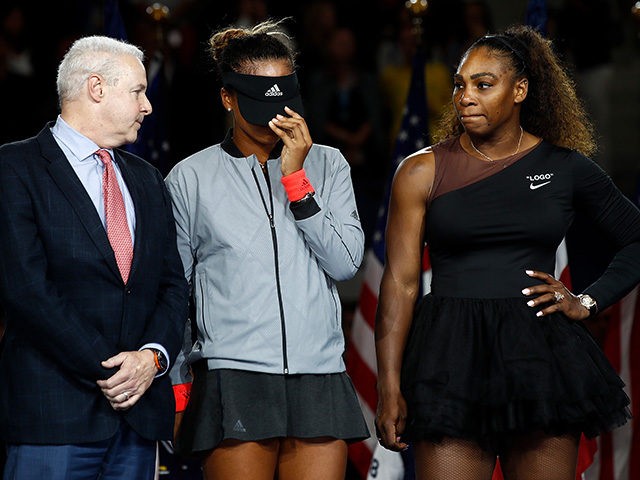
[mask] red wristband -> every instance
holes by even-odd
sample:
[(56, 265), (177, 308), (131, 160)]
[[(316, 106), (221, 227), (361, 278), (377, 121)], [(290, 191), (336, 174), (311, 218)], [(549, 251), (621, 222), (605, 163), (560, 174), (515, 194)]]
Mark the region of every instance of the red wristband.
[(313, 187), (306, 176), (304, 168), (283, 177), (282, 176), (281, 181), (284, 187), (290, 202), (294, 202), (299, 200), (306, 196), (307, 194), (314, 193)]
[(175, 409), (176, 413), (184, 411), (186, 409), (190, 396), (192, 384), (190, 383), (185, 383), (181, 384), (173, 385), (173, 389), (175, 400), (176, 407)]

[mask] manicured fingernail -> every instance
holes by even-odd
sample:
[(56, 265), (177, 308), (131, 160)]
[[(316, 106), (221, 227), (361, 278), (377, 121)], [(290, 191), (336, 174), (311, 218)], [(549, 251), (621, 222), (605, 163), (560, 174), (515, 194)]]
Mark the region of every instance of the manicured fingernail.
[(531, 275), (535, 272), (532, 270), (525, 270), (526, 274)]
[(522, 290), (522, 292), (524, 295), (528, 295), (530, 294), (530, 290), (527, 288), (526, 288)]
[(535, 304), (536, 303), (532, 300), (531, 300), (527, 302), (527, 305), (531, 307), (533, 307)]
[(536, 316), (539, 317), (543, 316), (543, 315), (542, 311), (540, 311), (536, 313)]

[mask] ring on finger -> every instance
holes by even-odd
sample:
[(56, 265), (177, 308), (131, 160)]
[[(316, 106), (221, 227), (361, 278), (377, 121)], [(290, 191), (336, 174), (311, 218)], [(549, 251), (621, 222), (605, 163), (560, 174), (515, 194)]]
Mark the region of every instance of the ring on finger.
[(125, 396), (125, 401), (128, 401), (130, 397), (129, 392), (125, 391), (124, 393), (123, 391), (124, 398)]
[(562, 301), (565, 297), (562, 293), (555, 291), (554, 294), (555, 303), (558, 303)]

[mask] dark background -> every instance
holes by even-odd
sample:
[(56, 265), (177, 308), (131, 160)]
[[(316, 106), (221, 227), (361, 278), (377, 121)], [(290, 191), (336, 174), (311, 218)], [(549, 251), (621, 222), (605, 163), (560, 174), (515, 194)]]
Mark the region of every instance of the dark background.
[[(398, 31), (399, 19), (405, 12), (404, 2), (395, 0), (353, 1), (289, 1), (244, 0), (236, 1), (175, 0), (164, 2), (170, 9), (168, 20), (153, 23), (145, 10), (151, 1), (120, 0), (119, 4), (128, 40), (141, 46), (151, 60), (157, 51), (164, 54), (166, 96), (161, 105), (154, 104), (162, 113), (170, 149), (167, 163), (159, 166), (164, 170), (191, 153), (221, 140), (227, 127), (227, 120), (219, 102), (218, 86), (206, 50), (206, 41), (213, 30), (232, 23), (251, 24), (265, 17), (292, 16), (292, 21), (287, 24), (301, 53), (298, 60), (304, 98), (308, 101), (315, 93), (308, 88), (314, 73), (331, 68), (326, 53), (332, 29), (340, 26), (350, 31), (356, 42), (351, 65), (359, 72), (377, 79)], [(633, 0), (556, 0), (546, 2), (548, 9), (547, 31), (562, 55), (577, 74), (607, 66), (613, 71), (613, 77), (602, 81), (597, 95), (607, 105), (608, 121), (598, 129), (607, 151), (601, 153), (601, 163), (630, 195), (635, 187), (634, 178), (638, 168), (639, 86), (639, 19), (631, 14)], [(0, 9), (0, 144), (36, 134), (48, 120), (53, 120), (58, 112), (55, 88), (55, 74), (58, 63), (71, 42), (81, 35), (106, 33), (104, 11), (107, 1), (61, 0), (55, 2), (3, 0)], [(465, 1), (461, 0), (431, 0), (424, 22), (425, 41), (432, 58), (453, 69), (464, 47), (480, 35), (523, 21), (528, 2), (524, 0)], [(379, 122), (378, 135), (389, 136), (389, 113), (384, 102), (372, 95), (367, 101), (374, 103)], [(313, 137), (324, 139), (323, 126), (311, 121)], [(378, 151), (378, 162), (387, 163), (385, 152)], [(591, 98), (583, 96), (589, 107)]]
[[(165, 174), (176, 162), (205, 147), (221, 141), (230, 122), (219, 101), (219, 87), (206, 51), (207, 39), (214, 30), (232, 24), (250, 26), (267, 17), (292, 17), (286, 25), (300, 52), (298, 63), (306, 116), (314, 141), (339, 147), (351, 164), (358, 203), (368, 243), (389, 170), (398, 106), (389, 101), (389, 92), (402, 95), (401, 84), (385, 84), (385, 70), (391, 67), (402, 70), (409, 22), (403, 0), (356, 1), (177, 0), (165, 2), (170, 14), (156, 22), (147, 11), (151, 1), (121, 0), (118, 4), (127, 40), (142, 47), (148, 59), (148, 74), (161, 81), (149, 86), (155, 113), (146, 119), (138, 150)], [(640, 165), (640, 17), (631, 0), (549, 0), (545, 31), (570, 69), (580, 95), (596, 125), (601, 151), (594, 157), (626, 195), (638, 202)], [(116, 2), (89, 0), (28, 1), (2, 0), (0, 9), (0, 144), (35, 135), (59, 113), (55, 86), (56, 66), (74, 39), (86, 35), (111, 33), (105, 9)], [(433, 92), (445, 90), (443, 103), (448, 103), (448, 82), (462, 52), (475, 38), (524, 21), (528, 5), (535, 3), (524, 0), (431, 0), (424, 20), (422, 40), (431, 62), (445, 72), (445, 83), (427, 75), (427, 89)], [(569, 237), (574, 285), (578, 290), (602, 269), (608, 258), (608, 245), (579, 218)], [(360, 275), (340, 285), (347, 314), (358, 299)], [(172, 478), (189, 478), (193, 470), (181, 465), (171, 465), (173, 458), (164, 456)], [(435, 118), (441, 99), (429, 105)], [(163, 75), (153, 76), (158, 67)]]

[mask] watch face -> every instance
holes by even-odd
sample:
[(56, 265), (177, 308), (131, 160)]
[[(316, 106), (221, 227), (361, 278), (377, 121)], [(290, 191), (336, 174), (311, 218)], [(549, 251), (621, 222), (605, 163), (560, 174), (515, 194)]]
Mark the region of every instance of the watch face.
[(159, 371), (164, 371), (167, 367), (167, 361), (165, 356), (162, 352), (162, 351), (155, 349), (153, 349), (155, 356), (157, 360), (157, 366)]
[(164, 369), (165, 369), (167, 365), (167, 362), (165, 357), (163, 353), (162, 352), (158, 352), (158, 359), (159, 363), (163, 370)]
[(595, 300), (591, 297), (587, 295), (584, 295), (580, 296), (580, 303), (586, 308), (590, 310), (594, 308), (596, 304)]

